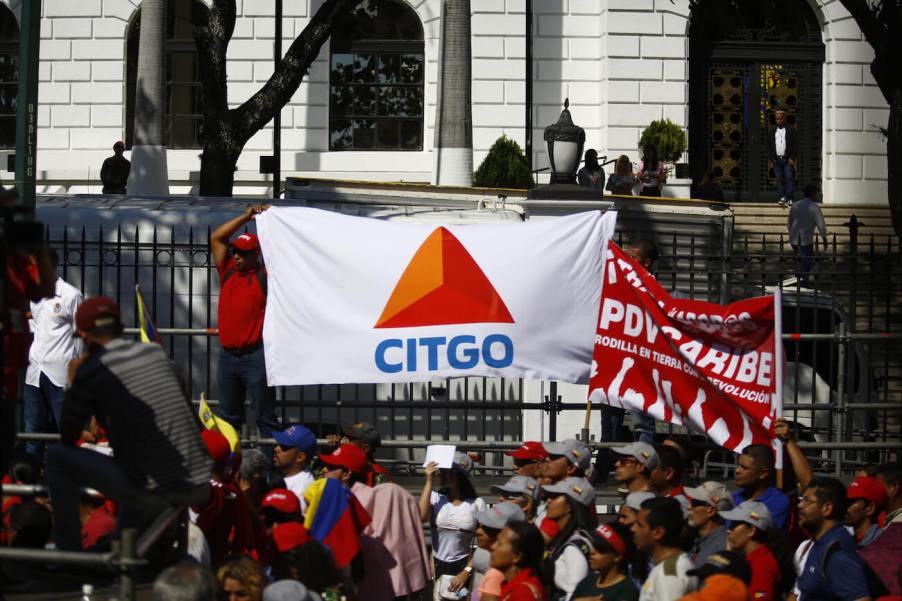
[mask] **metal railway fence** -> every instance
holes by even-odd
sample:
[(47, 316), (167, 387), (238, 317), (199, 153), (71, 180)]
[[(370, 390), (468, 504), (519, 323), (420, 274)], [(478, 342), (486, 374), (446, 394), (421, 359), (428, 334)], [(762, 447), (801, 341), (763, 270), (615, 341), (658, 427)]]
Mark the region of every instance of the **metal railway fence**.
[[(819, 248), (811, 288), (803, 288), (791, 278), (799, 267), (784, 236), (734, 234), (731, 218), (696, 225), (688, 221), (669, 228), (624, 215), (617, 236), (621, 244), (641, 238), (655, 239), (661, 255), (654, 271), (665, 287), (691, 298), (721, 302), (784, 289), (784, 330), (799, 335), (785, 339), (787, 361), (786, 416), (798, 424), (802, 437), (813, 442), (877, 442), (898, 440), (902, 385), (898, 334), (902, 331), (902, 257), (897, 237), (859, 234), (853, 227), (847, 236), (834, 234), (826, 247)], [(134, 284), (140, 283), (164, 344), (174, 361), (185, 369), (191, 397), (217, 398), (215, 368), (219, 347), (215, 331), (219, 278), (208, 251), (209, 227), (128, 227), (118, 224), (112, 227), (48, 229), (48, 240), (61, 254), (61, 276), (89, 295), (107, 294), (121, 305), (125, 323), (136, 323)], [(372, 421), (387, 440), (458, 440), (515, 441), (536, 428), (549, 438), (570, 436), (579, 431), (568, 424), (565, 412), (585, 408), (584, 390), (555, 383), (491, 378), (464, 378), (397, 384), (345, 384), (279, 388), (277, 395), (282, 420), (310, 423), (324, 436), (344, 420)], [(848, 458), (863, 462), (874, 455), (870, 449)], [(412, 460), (416, 454), (409, 450), (401, 454)]]

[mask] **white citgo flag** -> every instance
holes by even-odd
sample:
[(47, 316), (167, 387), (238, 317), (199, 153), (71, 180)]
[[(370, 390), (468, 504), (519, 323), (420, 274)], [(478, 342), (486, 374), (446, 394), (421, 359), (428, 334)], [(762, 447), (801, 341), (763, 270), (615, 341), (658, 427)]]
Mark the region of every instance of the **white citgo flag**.
[(516, 223), (441, 226), (353, 217), (316, 209), (273, 207), (255, 218), (269, 278), (263, 335), (269, 385), (422, 381), (445, 377), (498, 376), (588, 382), (602, 285), (603, 258), (615, 225), (616, 213), (594, 211), (558, 218)]

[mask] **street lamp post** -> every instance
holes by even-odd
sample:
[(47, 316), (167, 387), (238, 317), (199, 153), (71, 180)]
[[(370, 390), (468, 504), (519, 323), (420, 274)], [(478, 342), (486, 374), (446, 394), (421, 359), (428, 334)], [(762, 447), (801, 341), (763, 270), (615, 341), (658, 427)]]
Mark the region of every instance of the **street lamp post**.
[(582, 156), (585, 139), (585, 133), (584, 129), (574, 124), (569, 109), (569, 97), (564, 102), (564, 109), (559, 118), (558, 122), (545, 128), (544, 135), (551, 173), (550, 184), (569, 184), (576, 185), (576, 171)]

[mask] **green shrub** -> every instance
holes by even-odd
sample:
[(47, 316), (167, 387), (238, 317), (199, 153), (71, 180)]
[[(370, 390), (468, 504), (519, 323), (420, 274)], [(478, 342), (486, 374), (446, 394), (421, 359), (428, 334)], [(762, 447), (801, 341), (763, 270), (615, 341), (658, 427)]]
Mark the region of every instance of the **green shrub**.
[(677, 162), (687, 148), (687, 137), (684, 129), (667, 119), (652, 121), (641, 135), (639, 146), (640, 152), (651, 144), (657, 151), (659, 160), (663, 161)]
[(533, 180), (529, 164), (522, 150), (516, 142), (502, 135), (493, 145), (474, 175), (474, 185), (481, 187), (527, 189), (533, 187)]

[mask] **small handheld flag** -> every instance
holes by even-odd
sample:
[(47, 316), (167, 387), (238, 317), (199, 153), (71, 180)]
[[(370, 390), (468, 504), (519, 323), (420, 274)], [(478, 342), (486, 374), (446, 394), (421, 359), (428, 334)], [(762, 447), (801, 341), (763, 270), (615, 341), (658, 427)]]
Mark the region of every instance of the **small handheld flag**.
[(139, 284), (135, 284), (135, 289), (141, 342), (146, 343), (154, 342), (161, 345), (161, 340), (157, 332), (151, 316), (148, 310), (142, 295)]
[(206, 429), (220, 432), (225, 437), (229, 444), (231, 452), (233, 452), (240, 446), (240, 440), (236, 431), (230, 423), (223, 419), (216, 416), (206, 402), (204, 394), (202, 392), (199, 410), (199, 417), (201, 421)]

